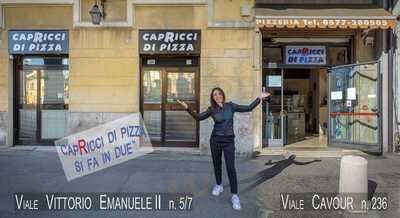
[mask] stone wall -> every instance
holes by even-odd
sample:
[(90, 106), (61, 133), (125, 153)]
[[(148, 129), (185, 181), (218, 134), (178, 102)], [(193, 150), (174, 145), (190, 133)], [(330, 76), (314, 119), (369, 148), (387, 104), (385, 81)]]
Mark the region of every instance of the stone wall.
[(7, 123), (8, 125), (7, 118), (7, 113), (5, 112), (0, 112), (0, 146), (6, 145), (7, 129)]
[(93, 112), (70, 112), (68, 116), (68, 135), (76, 133), (84, 130), (89, 129), (113, 120), (129, 115), (129, 113), (121, 113), (99, 112), (101, 113)]
[[(255, 81), (252, 69), (253, 47), (253, 29), (243, 28), (212, 28), (208, 26), (210, 19), (208, 5), (179, 5), (135, 5), (134, 28), (73, 28), (72, 5), (9, 5), (4, 8), (5, 22), (5, 29), (1, 32), (0, 55), (0, 111), (7, 111), (7, 93), (8, 70), (3, 63), (8, 63), (7, 42), (7, 29), (70, 29), (70, 51), (69, 56), (70, 62), (68, 134), (80, 131), (133, 112), (138, 112), (140, 108), (140, 57), (138, 51), (138, 30), (143, 29), (199, 29), (202, 33), (200, 65), (200, 108), (205, 109), (209, 104), (209, 96), (211, 89), (217, 86), (223, 88), (227, 95), (227, 100), (242, 104), (249, 104), (254, 98), (253, 94)], [(253, 117), (250, 113), (236, 114), (235, 123), (235, 131), (237, 138), (237, 152), (242, 153), (252, 151), (254, 144)], [(237, 1), (221, 0), (214, 1), (213, 20), (218, 21), (247, 21), (248, 17), (240, 17), (240, 5), (253, 5), (253, 0), (243, 0)], [(107, 2), (107, 12), (109, 21), (123, 21), (126, 17), (123, 0)], [(212, 126), (212, 119), (200, 123), (200, 148), (205, 153), (209, 152), (209, 138)], [(87, 11), (92, 1), (83, 0), (81, 7), (82, 12)], [(89, 17), (83, 12), (82, 21), (88, 21)]]

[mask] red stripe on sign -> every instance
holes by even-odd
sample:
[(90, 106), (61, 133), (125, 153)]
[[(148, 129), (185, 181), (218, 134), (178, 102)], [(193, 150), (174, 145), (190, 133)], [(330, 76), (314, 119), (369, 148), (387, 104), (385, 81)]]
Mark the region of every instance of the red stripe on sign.
[(330, 116), (377, 116), (378, 114), (379, 113), (371, 112), (332, 112), (331, 111)]

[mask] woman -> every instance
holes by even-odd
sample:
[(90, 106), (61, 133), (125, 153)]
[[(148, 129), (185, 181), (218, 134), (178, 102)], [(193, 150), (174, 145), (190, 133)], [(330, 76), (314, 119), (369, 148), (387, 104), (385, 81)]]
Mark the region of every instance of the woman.
[(241, 209), (240, 201), (237, 192), (237, 178), (235, 166), (235, 151), (233, 123), (234, 112), (248, 112), (253, 110), (261, 101), (261, 99), (267, 99), (269, 101), (270, 94), (263, 89), (261, 96), (256, 98), (250, 105), (239, 105), (232, 102), (225, 102), (225, 95), (222, 89), (217, 87), (212, 90), (210, 96), (210, 105), (207, 110), (199, 114), (191, 111), (186, 103), (178, 100), (178, 103), (182, 105), (189, 113), (193, 118), (199, 121), (207, 118), (211, 116), (214, 121), (214, 127), (210, 139), (211, 152), (214, 168), (216, 183), (212, 191), (213, 195), (217, 196), (224, 190), (221, 181), (221, 163), (222, 152), (224, 155), (232, 196), (231, 200), (232, 202), (232, 207), (237, 210)]

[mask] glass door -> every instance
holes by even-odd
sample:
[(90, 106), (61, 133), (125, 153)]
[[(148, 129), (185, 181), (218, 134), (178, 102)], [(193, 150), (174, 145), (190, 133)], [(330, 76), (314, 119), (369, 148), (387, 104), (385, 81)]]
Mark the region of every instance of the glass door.
[(38, 113), (38, 96), (39, 88), (38, 74), (39, 74), (38, 70), (29, 70), (25, 69), (20, 71), (19, 95), (18, 110), (18, 121), (19, 119), (18, 128), (18, 134), (17, 138), (18, 144), (23, 144), (38, 143), (38, 135), (39, 137), (37, 121)]
[(192, 110), (197, 111), (198, 104), (197, 87), (198, 76), (196, 68), (144, 68), (142, 72), (142, 101), (143, 117), (153, 145), (158, 146), (183, 146), (188, 147), (197, 146), (197, 134), (198, 124), (177, 102), (178, 99), (186, 102)]
[(172, 145), (176, 144), (192, 146), (196, 144), (197, 123), (177, 102), (178, 99), (187, 103), (191, 110), (197, 110), (196, 91), (196, 72), (173, 70), (166, 72), (166, 85), (164, 107), (164, 115), (165, 117), (164, 121), (165, 125), (164, 142)]
[(55, 140), (64, 137), (67, 131), (67, 113), (69, 101), (68, 90), (69, 73), (68, 66), (68, 58), (63, 58), (24, 57), (22, 60), (22, 67), (19, 71), (17, 86), (18, 90), (18, 111), (17, 116), (18, 124), (16, 140), (18, 144), (47, 144), (51, 143)]
[(144, 69), (142, 75), (142, 95), (143, 119), (145, 123), (149, 136), (153, 144), (161, 144), (162, 140), (162, 78), (162, 71), (159, 69)]
[(263, 146), (274, 147), (279, 147), (283, 146), (283, 130), (284, 126), (282, 121), (283, 121), (286, 114), (283, 109), (283, 68), (265, 68), (263, 74), (263, 86), (266, 87), (267, 91), (271, 93), (271, 103), (263, 103)]
[(361, 64), (340, 66), (330, 69), (329, 74), (329, 134), (328, 141), (329, 145), (361, 150), (374, 153), (381, 153), (382, 151), (381, 95), (381, 75), (379, 69), (379, 62)]

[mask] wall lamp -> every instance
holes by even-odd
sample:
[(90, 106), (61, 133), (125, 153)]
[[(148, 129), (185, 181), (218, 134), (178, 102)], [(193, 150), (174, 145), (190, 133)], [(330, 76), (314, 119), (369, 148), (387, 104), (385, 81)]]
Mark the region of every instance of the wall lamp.
[(89, 13), (91, 17), (92, 22), (94, 25), (98, 25), (101, 23), (102, 19), (104, 19), (106, 15), (105, 10), (104, 4), (106, 0), (100, 0), (100, 5), (98, 5), (98, 1), (96, 0), (94, 4), (89, 12)]

